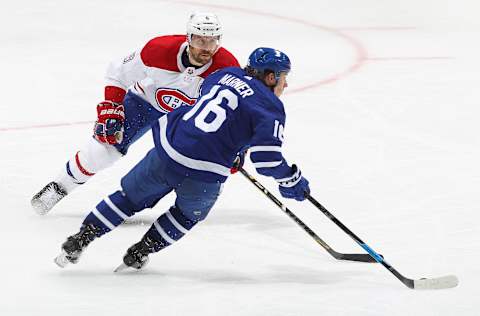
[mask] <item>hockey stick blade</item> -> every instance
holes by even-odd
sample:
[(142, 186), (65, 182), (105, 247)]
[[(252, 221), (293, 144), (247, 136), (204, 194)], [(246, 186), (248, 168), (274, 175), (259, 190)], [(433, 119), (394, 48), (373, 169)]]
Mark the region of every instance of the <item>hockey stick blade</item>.
[(424, 278), (417, 280), (413, 280), (413, 289), (421, 290), (438, 289), (444, 289), (456, 287), (459, 283), (459, 282), (458, 278), (454, 275), (447, 275), (449, 276), (445, 276), (436, 278)]

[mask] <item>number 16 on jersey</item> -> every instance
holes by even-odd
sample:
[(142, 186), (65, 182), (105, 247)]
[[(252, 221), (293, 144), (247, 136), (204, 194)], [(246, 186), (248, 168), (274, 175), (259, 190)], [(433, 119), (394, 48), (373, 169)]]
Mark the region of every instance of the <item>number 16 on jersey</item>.
[[(183, 120), (186, 121), (193, 117), (206, 102), (206, 104), (194, 120), (194, 123), (196, 127), (205, 132), (211, 133), (215, 132), (219, 129), (226, 119), (226, 110), (221, 105), (225, 99), (226, 101), (225, 105), (234, 110), (238, 107), (238, 98), (230, 89), (223, 89), (218, 92), (220, 85), (215, 85), (208, 93), (200, 98), (192, 109), (183, 116)], [(210, 113), (214, 114), (215, 118), (208, 122), (206, 120)]]

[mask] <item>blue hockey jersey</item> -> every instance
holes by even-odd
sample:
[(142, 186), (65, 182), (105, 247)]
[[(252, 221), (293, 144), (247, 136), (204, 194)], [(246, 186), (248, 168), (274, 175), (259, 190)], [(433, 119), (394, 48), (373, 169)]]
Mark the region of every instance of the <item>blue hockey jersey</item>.
[(178, 109), (162, 117), (153, 126), (153, 131), (155, 146), (161, 158), (170, 168), (195, 179), (207, 182), (224, 182), (229, 175), (236, 155), (242, 149), (249, 148), (250, 157), (258, 173), (276, 178), (279, 182), (288, 181), (292, 174), (292, 169), (288, 165), (281, 152), (285, 122), (285, 114), (283, 104), (277, 96), (260, 81), (247, 75), (243, 69), (235, 67), (228, 67), (215, 72), (207, 77), (202, 86), (200, 95), (194, 107), (186, 107)]

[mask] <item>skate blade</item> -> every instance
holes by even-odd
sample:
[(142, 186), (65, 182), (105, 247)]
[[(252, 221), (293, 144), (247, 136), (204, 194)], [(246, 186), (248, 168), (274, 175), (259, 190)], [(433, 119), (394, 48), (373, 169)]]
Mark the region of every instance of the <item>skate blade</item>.
[(129, 271), (136, 271), (134, 272), (140, 271), (144, 268), (143, 267), (138, 269), (127, 265), (123, 263), (117, 267), (114, 271), (114, 273), (116, 273), (121, 272), (126, 270)]
[(130, 267), (123, 263), (117, 267), (114, 271), (114, 273), (117, 273), (125, 270), (129, 268), (130, 268)]
[(64, 268), (68, 265), (69, 261), (67, 258), (67, 253), (63, 251), (62, 252), (62, 253), (55, 258), (54, 261), (59, 267)]

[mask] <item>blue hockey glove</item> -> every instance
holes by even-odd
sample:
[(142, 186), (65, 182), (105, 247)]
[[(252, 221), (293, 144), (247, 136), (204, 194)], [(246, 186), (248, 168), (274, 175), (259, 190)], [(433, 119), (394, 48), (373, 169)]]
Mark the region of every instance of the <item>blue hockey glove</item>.
[(237, 156), (234, 161), (232, 168), (230, 169), (230, 173), (233, 174), (235, 174), (239, 169), (243, 167), (245, 160), (245, 156), (247, 152), (247, 150), (241, 150), (238, 154), (237, 152)]
[(294, 199), (298, 201), (302, 201), (306, 199), (306, 195), (310, 193), (309, 182), (302, 176), (300, 171), (296, 165), (292, 165), (292, 175), (287, 178), (277, 180), (279, 183), (279, 190), (283, 198), (287, 198)]

